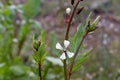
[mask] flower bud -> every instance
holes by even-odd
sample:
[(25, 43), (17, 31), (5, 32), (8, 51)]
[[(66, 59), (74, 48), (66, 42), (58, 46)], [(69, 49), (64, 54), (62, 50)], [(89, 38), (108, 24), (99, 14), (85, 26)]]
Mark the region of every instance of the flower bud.
[(66, 13), (69, 14), (70, 14), (71, 10), (70, 8), (66, 8)]
[(92, 14), (93, 13), (90, 13), (87, 19), (87, 22), (85, 28), (86, 26), (84, 34), (85, 33), (86, 34), (93, 31), (97, 29), (98, 27), (95, 26), (98, 24), (98, 23), (100, 19), (100, 16), (98, 16), (91, 24), (90, 22), (90, 18)]
[(76, 0), (71, 0), (71, 4), (74, 5), (74, 1)]
[(93, 27), (95, 27), (98, 23), (100, 19), (100, 16), (98, 16), (93, 22), (91, 25)]
[(78, 15), (79, 14), (83, 11), (84, 7), (81, 7), (77, 12), (76, 14)]
[(40, 47), (41, 43), (39, 40), (35, 40), (33, 44), (33, 47), (35, 51), (38, 51), (39, 47)]

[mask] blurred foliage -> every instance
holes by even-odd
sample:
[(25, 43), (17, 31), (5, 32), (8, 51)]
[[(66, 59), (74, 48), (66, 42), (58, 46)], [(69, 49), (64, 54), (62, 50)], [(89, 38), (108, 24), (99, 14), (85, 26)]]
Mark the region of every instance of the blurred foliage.
[(25, 17), (29, 19), (30, 18), (34, 17), (36, 15), (40, 12), (40, 0), (28, 0), (23, 7), (23, 13)]
[[(25, 16), (26, 17), (25, 19), (23, 18), (24, 14), (22, 13), (28, 14), (28, 12), (25, 12), (23, 8), (23, 6), (31, 11), (31, 12), (30, 16), (34, 15), (34, 16), (38, 13), (38, 9), (37, 10), (33, 9), (34, 10), (33, 13), (31, 7), (27, 7), (30, 5), (33, 5), (33, 3), (29, 3), (32, 0), (28, 0), (28, 3), (28, 4), (19, 5), (7, 4), (3, 4), (1, 1), (0, 4), (0, 36), (0, 68), (0, 80), (31, 80), (35, 79), (36, 80), (38, 77), (39, 76), (34, 74), (36, 73), (34, 69), (31, 69), (30, 64), (29, 65), (29, 66), (24, 64), (27, 63), (27, 62), (24, 63), (24, 58), (22, 58), (19, 56), (21, 53), (22, 48), (23, 50), (24, 43), (27, 39), (28, 35), (29, 34), (32, 27), (33, 27), (34, 30), (41, 30), (40, 25), (35, 21), (31, 19), (31, 17), (27, 18), (29, 17)], [(38, 4), (34, 3), (37, 7), (39, 6), (39, 1)]]
[[(40, 40), (35, 40), (33, 37), (33, 45), (34, 51), (34, 55), (33, 55), (36, 62), (37, 63), (42, 63), (42, 65), (46, 57), (47, 53), (46, 48), (45, 41), (44, 37), (45, 39), (45, 32), (43, 30), (41, 33)], [(35, 46), (36, 46), (36, 47), (35, 48)]]

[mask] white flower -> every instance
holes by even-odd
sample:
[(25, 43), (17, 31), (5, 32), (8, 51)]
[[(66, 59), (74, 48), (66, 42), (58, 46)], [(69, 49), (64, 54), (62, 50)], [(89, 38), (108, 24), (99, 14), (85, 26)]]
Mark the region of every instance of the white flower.
[(64, 48), (59, 44), (61, 43), (57, 43), (56, 45), (56, 49), (58, 49), (62, 51), (62, 56), (61, 54), (60, 59), (64, 60), (65, 58), (66, 60), (66, 53), (69, 58), (70, 58), (74, 56), (74, 53), (69, 51), (68, 52), (68, 47), (70, 43), (69, 41), (65, 40), (64, 41)]
[(17, 38), (13, 38), (13, 42), (16, 43), (18, 42), (18, 39)]
[(71, 8), (66, 8), (66, 13), (69, 14), (70, 14), (71, 10)]

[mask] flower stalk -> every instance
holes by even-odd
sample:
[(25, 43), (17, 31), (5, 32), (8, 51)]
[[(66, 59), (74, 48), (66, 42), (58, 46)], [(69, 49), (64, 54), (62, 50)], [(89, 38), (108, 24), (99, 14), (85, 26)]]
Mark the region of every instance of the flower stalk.
[(40, 80), (43, 80), (42, 75), (42, 65), (40, 61), (38, 64), (38, 68), (39, 72)]
[[(78, 5), (79, 5), (80, 0), (78, 0), (78, 1), (75, 6), (73, 10), (72, 15), (71, 14), (70, 20), (68, 24), (66, 33), (65, 38), (65, 40), (68, 40), (69, 38), (69, 33), (72, 21), (76, 10)], [(66, 58), (63, 62), (64, 66), (64, 70), (65, 80), (70, 80), (69, 77), (69, 72), (68, 67), (66, 62)], [(72, 1), (72, 3), (73, 3), (73, 2)]]
[(71, 75), (72, 73), (72, 69), (75, 62), (76, 57), (78, 54), (79, 50), (82, 45), (83, 42), (87, 35), (86, 33), (82, 38), (82, 39), (79, 44), (75, 52), (75, 56), (74, 54), (70, 67), (69, 72), (68, 76), (69, 74), (69, 80), (70, 80)]
[(64, 72), (65, 80), (68, 80), (69, 76), (68, 78), (68, 69), (66, 61), (68, 56), (70, 58), (74, 56), (74, 53), (69, 51), (68, 52), (68, 48), (70, 44), (70, 42), (66, 40), (64, 40), (64, 49), (58, 42), (56, 45), (56, 49), (58, 49), (62, 51), (62, 56), (61, 54), (60, 59), (62, 59), (64, 64)]
[(76, 10), (78, 5), (79, 5), (80, 0), (78, 0), (78, 1), (75, 6), (73, 10), (72, 14), (70, 18), (70, 20), (68, 24), (66, 33), (65, 38), (65, 40), (68, 40), (69, 38), (69, 33), (72, 21)]

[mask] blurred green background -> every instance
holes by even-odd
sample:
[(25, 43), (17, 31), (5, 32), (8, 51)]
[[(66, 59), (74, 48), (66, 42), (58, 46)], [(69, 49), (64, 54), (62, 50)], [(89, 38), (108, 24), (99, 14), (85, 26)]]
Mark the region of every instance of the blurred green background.
[[(64, 40), (64, 37), (66, 29), (66, 25), (64, 22), (65, 9), (68, 7), (72, 7), (70, 4), (70, 0), (0, 0), (0, 80), (38, 80), (39, 78), (37, 69), (37, 65), (34, 60), (32, 56), (33, 55), (32, 44), (32, 35), (35, 34), (36, 38), (39, 36), (42, 30), (45, 30), (46, 32), (45, 36), (47, 45), (47, 51), (50, 52), (46, 55), (48, 56), (45, 62), (44, 66), (45, 76), (45, 80), (63, 80), (64, 75), (61, 67), (62, 65), (59, 60), (57, 54), (58, 53), (55, 48), (55, 46), (56, 42), (60, 42), (60, 41)], [(93, 20), (96, 16), (101, 15), (101, 19), (97, 26), (99, 27), (95, 32), (90, 34), (86, 39), (84, 43), (84, 45), (86, 49), (91, 49), (92, 47), (93, 51), (90, 53), (90, 57), (84, 62), (79, 70), (72, 75), (72, 79), (70, 80), (120, 80), (120, 25), (120, 0), (83, 0), (85, 1), (81, 2), (79, 6), (84, 6), (85, 8), (83, 12), (78, 16), (80, 17), (76, 17), (73, 21), (70, 33), (71, 37), (76, 33), (77, 27), (80, 23), (84, 25), (86, 20), (85, 20), (87, 15), (92, 11), (94, 13)]]

